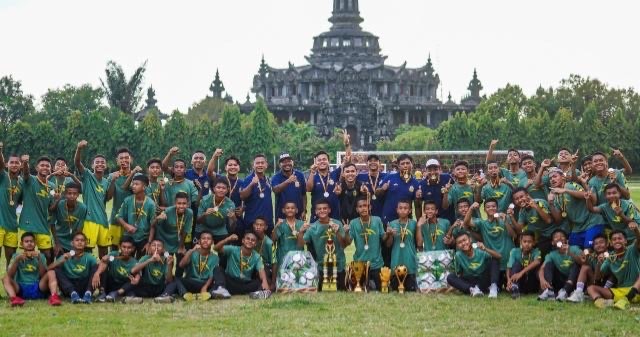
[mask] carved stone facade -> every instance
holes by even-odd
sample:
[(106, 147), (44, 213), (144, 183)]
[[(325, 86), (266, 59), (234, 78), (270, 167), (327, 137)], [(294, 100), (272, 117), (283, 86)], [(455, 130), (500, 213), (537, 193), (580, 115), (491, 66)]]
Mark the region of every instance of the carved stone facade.
[[(334, 128), (343, 128), (348, 130), (355, 148), (362, 149), (373, 149), (377, 141), (393, 136), (393, 131), (401, 124), (423, 125), (434, 128), (458, 111), (472, 112), (480, 101), (481, 84), (474, 70), (474, 76), (468, 87), (470, 94), (457, 104), (450, 99), (444, 103), (438, 99), (439, 76), (435, 71), (430, 56), (424, 66), (409, 69), (405, 63), (400, 66), (385, 65), (386, 56), (382, 56), (377, 36), (362, 30), (358, 0), (334, 0), (330, 30), (315, 37), (311, 55), (306, 57), (308, 64), (299, 67), (289, 63), (288, 68), (273, 68), (262, 59), (258, 72), (254, 77), (252, 92), (264, 99), (270, 109), (280, 121), (305, 121), (315, 125), (320, 136), (331, 137)], [(247, 100), (241, 107), (242, 112), (251, 111), (254, 105)]]

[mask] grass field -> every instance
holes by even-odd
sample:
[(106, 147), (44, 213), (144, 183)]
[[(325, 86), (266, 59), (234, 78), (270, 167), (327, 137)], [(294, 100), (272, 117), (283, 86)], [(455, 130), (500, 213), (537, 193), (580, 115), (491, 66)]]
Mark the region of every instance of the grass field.
[[(167, 305), (154, 304), (147, 300), (141, 305), (106, 304), (74, 305), (65, 302), (62, 307), (54, 308), (48, 306), (45, 301), (30, 301), (22, 308), (10, 308), (6, 300), (0, 306), (0, 336), (246, 336), (253, 335), (276, 336), (522, 336), (538, 336), (551, 333), (567, 336), (640, 336), (640, 306), (634, 306), (628, 311), (598, 310), (588, 302), (578, 305), (550, 302), (537, 302), (535, 296), (527, 296), (515, 301), (502, 292), (497, 300), (455, 295), (320, 293), (322, 294), (276, 295), (267, 300), (257, 301), (240, 295), (228, 301), (211, 301), (204, 303), (188, 303), (181, 301)], [(631, 182), (632, 198), (640, 202), (640, 181), (636, 180)]]

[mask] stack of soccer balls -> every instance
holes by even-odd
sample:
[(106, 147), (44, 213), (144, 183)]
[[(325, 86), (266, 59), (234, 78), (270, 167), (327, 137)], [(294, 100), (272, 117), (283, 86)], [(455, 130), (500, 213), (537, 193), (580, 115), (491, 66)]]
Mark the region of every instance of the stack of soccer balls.
[(443, 250), (439, 251), (421, 252), (417, 253), (418, 270), (417, 271), (417, 281), (419, 291), (425, 293), (446, 291), (449, 287), (446, 280), (449, 273), (454, 272), (454, 265), (453, 261), (454, 253), (452, 250)]
[(318, 272), (317, 265), (309, 252), (305, 251), (291, 251), (286, 255), (279, 268), (279, 275), (277, 279), (277, 287), (279, 292), (303, 292), (316, 291), (318, 284)]

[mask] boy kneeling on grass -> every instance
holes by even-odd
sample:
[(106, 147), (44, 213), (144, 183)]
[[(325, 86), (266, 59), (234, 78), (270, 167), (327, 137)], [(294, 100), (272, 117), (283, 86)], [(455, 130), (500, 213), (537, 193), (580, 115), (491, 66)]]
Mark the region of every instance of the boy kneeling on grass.
[(479, 242), (472, 245), (470, 236), (465, 232), (460, 232), (455, 238), (456, 246), (457, 250), (455, 256), (455, 273), (448, 274), (447, 282), (456, 289), (473, 297), (484, 296), (483, 291), (489, 291), (489, 298), (497, 298), (500, 267), (499, 263), (501, 256), (498, 252), (485, 247), (483, 243)]
[[(72, 304), (84, 303), (89, 304), (92, 302), (92, 296), (93, 290), (91, 282), (93, 276), (97, 269), (97, 260), (91, 253), (85, 252), (86, 242), (86, 237), (84, 233), (80, 232), (73, 235), (72, 244), (73, 249), (67, 253), (65, 253), (48, 267), (49, 289), (56, 289), (58, 286), (64, 295), (70, 297)], [(79, 293), (84, 293), (83, 298), (80, 297)]]
[(131, 237), (125, 237), (120, 242), (119, 251), (113, 251), (101, 258), (98, 268), (92, 279), (92, 284), (94, 289), (99, 289), (100, 293), (97, 299), (98, 302), (114, 302), (124, 294), (123, 286), (128, 282), (132, 281), (134, 277), (131, 273), (132, 269), (138, 262), (133, 256), (135, 253), (135, 243)]
[[(578, 246), (569, 246), (567, 239), (567, 233), (560, 229), (556, 229), (552, 234), (552, 245), (556, 248), (546, 255), (543, 265), (538, 274), (540, 282), (540, 288), (543, 292), (538, 296), (538, 300), (552, 300), (565, 301), (573, 289), (576, 283), (581, 264), (583, 261), (581, 257), (582, 251)], [(555, 289), (559, 289), (556, 297)]]
[(48, 291), (52, 294), (49, 299), (49, 303), (54, 306), (60, 305), (61, 302), (56, 292), (56, 287), (50, 288), (47, 275), (47, 268), (45, 255), (35, 250), (35, 234), (28, 232), (24, 232), (21, 237), (21, 246), (24, 248), (22, 253), (14, 253), (12, 257), (6, 274), (3, 279), (3, 284), (10, 301), (11, 306), (21, 306), (25, 303), (25, 299), (43, 299)]
[(165, 289), (170, 290), (173, 286), (173, 272), (174, 260), (172, 256), (164, 251), (164, 246), (161, 241), (156, 239), (151, 242), (146, 255), (142, 257), (138, 263), (132, 268), (131, 272), (134, 276), (131, 281), (122, 286), (123, 292), (126, 296), (121, 300), (125, 303), (139, 304), (143, 302), (143, 297), (154, 297), (154, 303), (172, 303), (175, 299)]

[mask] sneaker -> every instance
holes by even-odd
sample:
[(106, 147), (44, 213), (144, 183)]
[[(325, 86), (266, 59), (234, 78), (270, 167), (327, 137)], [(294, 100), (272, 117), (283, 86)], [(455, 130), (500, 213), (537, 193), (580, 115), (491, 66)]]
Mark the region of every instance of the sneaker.
[(119, 295), (117, 291), (113, 291), (111, 292), (105, 296), (105, 301), (110, 302), (114, 302), (118, 299)]
[(269, 290), (258, 290), (260, 291), (256, 291), (249, 294), (249, 297), (252, 299), (266, 299), (270, 297), (271, 295), (271, 291)]
[(558, 301), (563, 301), (567, 300), (567, 293), (565, 289), (563, 288), (564, 289), (560, 289), (560, 292), (559, 290), (558, 294), (555, 299)]
[(477, 286), (473, 286), (475, 287), (470, 288), (470, 295), (473, 297), (480, 297), (484, 296), (484, 294)]
[(154, 298), (154, 303), (163, 304), (169, 303), (173, 303), (175, 300), (175, 298), (166, 294), (161, 294), (163, 295)]
[(53, 293), (49, 298), (49, 301), (48, 301), (51, 306), (60, 306), (62, 303), (58, 295), (58, 294)]
[(83, 298), (82, 300), (76, 291), (73, 291), (71, 294), (70, 299), (71, 297), (71, 303), (74, 304), (78, 304), (83, 302)]
[(197, 294), (194, 294), (190, 292), (188, 292), (183, 295), (183, 299), (188, 302), (193, 301), (197, 299)]
[(20, 297), (16, 296), (10, 299), (10, 303), (12, 307), (19, 306), (20, 306), (24, 305), (25, 301), (25, 300)]
[(629, 308), (630, 304), (629, 300), (625, 297), (615, 302), (614, 307), (614, 308), (622, 310), (626, 310)]
[(202, 301), (207, 301), (212, 297), (210, 293), (208, 292), (201, 292), (201, 293), (197, 295), (197, 300)]
[(555, 297), (555, 293), (552, 289), (548, 288), (547, 288), (538, 296), (538, 300), (544, 301), (545, 300), (553, 300)]
[(102, 303), (106, 302), (107, 294), (104, 292), (100, 292), (96, 299), (97, 302)]
[(518, 299), (520, 296), (519, 286), (513, 285), (511, 289), (511, 298), (514, 299)]
[(211, 294), (213, 298), (220, 299), (230, 299), (231, 297), (231, 295), (227, 289), (223, 287), (219, 287), (216, 289), (211, 291)]
[(141, 297), (130, 296), (126, 296), (122, 298), (122, 303), (125, 304), (142, 304), (143, 302), (143, 298)]
[(574, 303), (580, 303), (584, 301), (584, 295), (583, 291), (574, 290), (571, 295), (567, 298), (567, 301)]
[(498, 288), (496, 284), (493, 284), (490, 286), (488, 298), (497, 298), (498, 294)]
[(93, 300), (92, 295), (93, 294), (89, 291), (86, 291), (82, 299), (82, 301), (86, 304), (91, 304), (92, 300)]
[(602, 309), (613, 306), (613, 300), (609, 299), (606, 300), (602, 298), (599, 298), (594, 301), (594, 305), (598, 308)]

